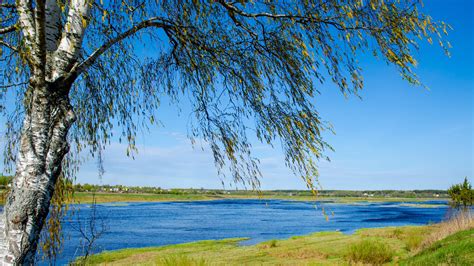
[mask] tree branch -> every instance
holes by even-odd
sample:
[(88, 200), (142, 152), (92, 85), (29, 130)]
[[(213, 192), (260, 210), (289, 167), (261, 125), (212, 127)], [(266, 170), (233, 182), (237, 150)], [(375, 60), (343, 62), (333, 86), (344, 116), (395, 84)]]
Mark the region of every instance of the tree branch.
[(81, 63), (76, 65), (71, 71), (72, 76), (76, 77), (86, 70), (89, 67), (94, 64), (98, 57), (99, 57), (106, 51), (115, 44), (123, 40), (137, 32), (142, 29), (151, 27), (162, 28), (168, 29), (168, 31), (175, 26), (170, 21), (163, 18), (158, 17), (154, 17), (143, 21), (124, 32), (120, 34), (114, 38), (109, 40), (101, 46), (94, 51), (90, 56)]
[(368, 30), (369, 28), (362, 26), (348, 27), (339, 23), (325, 19), (316, 18), (311, 16), (298, 15), (288, 14), (275, 14), (266, 12), (254, 13), (248, 13), (238, 8), (232, 3), (227, 2), (224, 0), (217, 0), (221, 5), (229, 11), (231, 18), (236, 19), (233, 17), (233, 13), (237, 14), (244, 17), (251, 18), (255, 18), (264, 17), (274, 19), (291, 19), (303, 24), (306, 23), (321, 23), (328, 24), (333, 26), (339, 30)]
[(0, 3), (0, 8), (3, 8), (16, 9), (16, 5), (14, 4), (4, 3)]
[(245, 17), (255, 18), (262, 17), (272, 18), (277, 19), (277, 18), (296, 19), (302, 19), (307, 18), (307, 17), (299, 15), (285, 14), (276, 14), (264, 12), (258, 13), (248, 13), (244, 11), (243, 11), (236, 7), (231, 3), (227, 2), (223, 0), (218, 0), (219, 3), (228, 10), (229, 10), (238, 14)]
[(0, 85), (0, 89), (7, 89), (12, 87), (23, 86), (28, 84), (28, 82), (22, 82), (18, 83), (4, 85)]
[(0, 28), (0, 34), (4, 34), (16, 31), (16, 27), (17, 25), (16, 24), (2, 28)]
[(12, 45), (2, 40), (0, 40), (0, 45), (2, 45), (14, 51), (15, 52), (19, 52), (19, 51), (18, 47)]

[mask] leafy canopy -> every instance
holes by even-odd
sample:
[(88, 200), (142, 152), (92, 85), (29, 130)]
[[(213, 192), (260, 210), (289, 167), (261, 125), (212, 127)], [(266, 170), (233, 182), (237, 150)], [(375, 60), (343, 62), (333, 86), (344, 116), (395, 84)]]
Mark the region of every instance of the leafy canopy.
[[(315, 188), (316, 164), (330, 147), (322, 137), (323, 131), (333, 129), (320, 116), (316, 109), (318, 89), (326, 83), (334, 83), (344, 95), (356, 94), (364, 85), (357, 59), (361, 55), (370, 54), (397, 68), (403, 78), (415, 85), (421, 84), (413, 69), (417, 63), (413, 56), (421, 41), (438, 42), (446, 52), (449, 45), (443, 38), (450, 26), (423, 13), (421, 0), (339, 0), (226, 1), (172, 0), (151, 1), (133, 0), (86, 0), (92, 9), (88, 15), (78, 18), (86, 29), (80, 55), (68, 75), (76, 80), (69, 94), (78, 118), (70, 133), (70, 140), (76, 152), (70, 153), (66, 165), (86, 147), (96, 156), (114, 137), (128, 143), (128, 152), (134, 152), (136, 132), (152, 123), (158, 123), (157, 115), (161, 98), (168, 97), (176, 104), (189, 101), (193, 109), (189, 126), (189, 137), (193, 140), (202, 139), (211, 147), (217, 167), (223, 173), (232, 173), (233, 180), (258, 188), (258, 161), (251, 153), (251, 135), (256, 136), (260, 142), (272, 145), (280, 142), (286, 157), (287, 165), (297, 174), (303, 177), (310, 188)], [(3, 97), (10, 91), (17, 99), (16, 113), (5, 110), (8, 115), (7, 134), (10, 140), (5, 157), (8, 161), (14, 160), (18, 134), (21, 124), (25, 87), (31, 74), (30, 49), (19, 31), (18, 18), (13, 1), (4, 0), (0, 9), (0, 85)], [(68, 27), (66, 20), (71, 1), (57, 0), (61, 10), (61, 27)], [(141, 48), (141, 44), (147, 44), (145, 53)]]

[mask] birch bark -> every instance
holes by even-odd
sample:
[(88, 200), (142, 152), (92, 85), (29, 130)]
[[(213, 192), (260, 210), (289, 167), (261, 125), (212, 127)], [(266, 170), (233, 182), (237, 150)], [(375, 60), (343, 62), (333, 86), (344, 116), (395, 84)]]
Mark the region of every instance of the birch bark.
[(61, 163), (64, 156), (68, 151), (67, 136), (68, 130), (76, 118), (68, 99), (69, 87), (58, 87), (54, 84), (48, 84), (44, 86), (39, 86), (32, 82), (27, 99), (27, 109), (22, 130), (19, 151), (16, 166), (16, 172), (8, 198), (5, 205), (5, 237), (8, 244), (7, 253), (4, 258), (5, 262), (17, 265), (33, 265), (40, 232), (49, 210), (50, 200), (53, 194), (56, 181), (61, 171)]
[(82, 42), (88, 19), (90, 4), (88, 0), (70, 0), (66, 27), (62, 26), (60, 9), (57, 0), (48, 0), (36, 1), (34, 6), (31, 0), (17, 0), (16, 5), (20, 24), (25, 44), (29, 51), (31, 75), (28, 89), (24, 97), (25, 114), (20, 139), (20, 144), (16, 164), (16, 171), (0, 223), (0, 227), (5, 227), (0, 237), (0, 265), (34, 265), (40, 233), (49, 211), (50, 201), (53, 195), (56, 182), (61, 171), (62, 160), (69, 149), (67, 138), (68, 131), (75, 120), (75, 115), (69, 100), (69, 91), (74, 80), (64, 78), (75, 63), (81, 51)]

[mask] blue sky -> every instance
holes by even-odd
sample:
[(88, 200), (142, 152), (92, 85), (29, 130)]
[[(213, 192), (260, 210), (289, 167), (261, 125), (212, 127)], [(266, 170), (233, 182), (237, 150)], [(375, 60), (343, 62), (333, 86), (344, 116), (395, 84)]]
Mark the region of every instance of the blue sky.
[[(394, 68), (367, 55), (359, 58), (364, 71), (365, 89), (360, 93), (362, 100), (355, 97), (344, 98), (332, 84), (327, 84), (320, 88), (321, 95), (316, 98), (316, 105), (322, 117), (334, 125), (336, 135), (326, 134), (326, 140), (335, 148), (335, 152), (329, 154), (331, 162), (321, 161), (320, 166), (320, 181), (324, 189), (445, 189), (451, 184), (462, 181), (465, 175), (473, 179), (473, 110), (474, 90), (473, 19), (474, 1), (467, 0), (445, 1), (425, 1), (425, 8), (435, 19), (442, 20), (452, 25), (454, 29), (448, 37), (453, 46), (451, 58), (447, 58), (438, 46), (425, 44), (416, 56), (419, 63), (417, 71), (421, 79), (430, 89), (415, 87), (402, 80)], [(165, 126), (152, 128), (149, 133), (140, 134), (138, 140), (139, 151), (134, 160), (126, 157), (124, 145), (113, 143), (106, 151), (104, 157), (105, 175), (99, 180), (96, 163), (92, 160), (85, 163), (78, 175), (78, 182), (85, 183), (139, 185), (190, 188), (222, 188), (222, 184), (216, 172), (210, 152), (197, 146), (193, 149), (186, 137), (186, 120), (188, 115), (185, 105), (179, 116), (176, 107), (164, 103), (158, 111), (158, 117)], [(305, 189), (305, 183), (284, 167), (283, 155), (276, 144), (276, 150), (262, 145), (255, 145), (255, 152), (260, 157), (263, 176), (262, 189)], [(226, 188), (230, 187), (230, 181), (225, 179)]]

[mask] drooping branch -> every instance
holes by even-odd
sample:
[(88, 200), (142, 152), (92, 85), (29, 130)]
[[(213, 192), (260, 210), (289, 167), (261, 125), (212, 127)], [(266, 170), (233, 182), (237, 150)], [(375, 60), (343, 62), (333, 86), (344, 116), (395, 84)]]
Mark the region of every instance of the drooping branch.
[(0, 34), (4, 34), (16, 31), (17, 27), (16, 23), (15, 25), (11, 25), (3, 28), (0, 28)]
[[(0, 8), (10, 9), (16, 9), (16, 5), (15, 4), (7, 3), (0, 3)], [(13, 11), (15, 10), (11, 10)]]
[(15, 83), (3, 85), (0, 85), (0, 89), (6, 89), (14, 87), (24, 86), (28, 84), (28, 82), (22, 82), (18, 83)]
[(155, 17), (145, 20), (134, 26), (128, 30), (109, 40), (98, 48), (86, 59), (81, 63), (75, 66), (71, 71), (71, 76), (75, 77), (79, 75), (83, 72), (89, 67), (94, 64), (98, 57), (99, 57), (106, 51), (115, 44), (131, 36), (139, 31), (143, 29), (152, 27), (159, 28), (167, 29), (167, 31), (176, 26), (172, 24), (172, 22), (163, 18), (158, 17)]
[(238, 8), (233, 4), (223, 0), (219, 0), (218, 2), (227, 9), (240, 15), (246, 17), (256, 18), (261, 17), (265, 17), (275, 19), (307, 19), (307, 17), (301, 15), (283, 14), (275, 14), (266, 12), (254, 13), (248, 13)]
[(269, 13), (268, 12), (250, 13), (246, 12), (238, 8), (232, 3), (222, 0), (217, 1), (225, 8), (229, 11), (229, 14), (234, 21), (235, 19), (234, 13), (247, 18), (262, 18), (262, 17), (276, 20), (281, 19), (293, 20), (295, 22), (304, 24), (307, 23), (318, 23), (331, 25), (338, 30), (368, 30), (371, 28), (364, 26), (360, 25), (356, 26), (348, 26), (343, 23), (338, 22), (329, 18), (323, 19), (309, 15), (296, 15), (288, 13), (289, 14)]
[(18, 47), (15, 46), (2, 40), (0, 40), (0, 46), (4, 46), (15, 52), (19, 52), (19, 51)]

